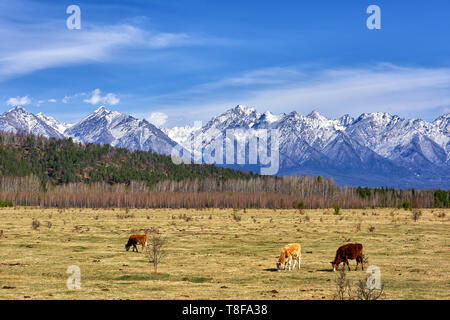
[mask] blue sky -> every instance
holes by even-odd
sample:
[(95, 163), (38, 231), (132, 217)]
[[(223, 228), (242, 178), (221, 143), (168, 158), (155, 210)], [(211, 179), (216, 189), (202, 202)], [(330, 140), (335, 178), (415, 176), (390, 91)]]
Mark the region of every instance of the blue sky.
[[(314, 109), (330, 117), (338, 117), (346, 113), (356, 116), (364, 112), (384, 111), (410, 118), (418, 117), (431, 121), (450, 110), (450, 3), (446, 0), (422, 1), (258, 1), (168, 0), (98, 1), (0, 0), (0, 93), (1, 111), (9, 110), (14, 104), (22, 104), (27, 110), (52, 115), (62, 121), (76, 121), (101, 105), (167, 126), (191, 124), (198, 120), (204, 121), (238, 104), (253, 106), (259, 111), (271, 110), (275, 113), (297, 111), (305, 115)], [(76, 3), (81, 9), (81, 30), (66, 29), (66, 7)], [(381, 8), (381, 30), (368, 30), (366, 8), (373, 3)]]

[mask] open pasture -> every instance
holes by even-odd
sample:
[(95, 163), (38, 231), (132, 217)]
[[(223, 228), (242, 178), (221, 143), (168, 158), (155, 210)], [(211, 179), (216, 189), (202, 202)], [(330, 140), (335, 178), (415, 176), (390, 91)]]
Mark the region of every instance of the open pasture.
[[(339, 216), (331, 209), (309, 210), (263, 210), (251, 209), (234, 211), (230, 209), (191, 210), (179, 209), (138, 210), (112, 209), (49, 209), (17, 207), (0, 209), (0, 251), (0, 299), (332, 299), (335, 288), (335, 275), (330, 264), (338, 247), (349, 242), (362, 243), (370, 264), (380, 268), (387, 299), (450, 299), (450, 209), (422, 209), (417, 221), (413, 220), (411, 211), (391, 209), (340, 210)], [(166, 254), (156, 274), (144, 253), (126, 252), (124, 247), (130, 234), (139, 233), (155, 227), (167, 238)], [(274, 271), (278, 255), (285, 244), (301, 242), (302, 250), (301, 271)], [(66, 284), (68, 266), (77, 265), (81, 270), (81, 290), (68, 290)], [(356, 261), (351, 259), (348, 279), (355, 281), (366, 277), (365, 271), (353, 271)], [(31, 226), (34, 218), (41, 224), (35, 229)]]

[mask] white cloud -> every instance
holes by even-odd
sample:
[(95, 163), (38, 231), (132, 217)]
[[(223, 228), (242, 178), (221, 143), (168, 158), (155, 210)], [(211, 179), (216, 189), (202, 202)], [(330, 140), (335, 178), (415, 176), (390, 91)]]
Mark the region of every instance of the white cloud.
[(30, 98), (27, 96), (23, 96), (25, 97), (13, 97), (8, 99), (6, 103), (9, 106), (22, 106), (30, 104), (31, 102)]
[(121, 24), (102, 26), (91, 24), (84, 24), (81, 30), (75, 32), (62, 27), (59, 21), (55, 22), (22, 24), (4, 20), (0, 19), (0, 61), (0, 80), (14, 76), (21, 75), (48, 68), (66, 66), (89, 62), (105, 62), (121, 56), (119, 50), (130, 48), (147, 48), (146, 57), (154, 50), (179, 46), (200, 45), (209, 39), (203, 39), (183, 33), (169, 33), (152, 31), (129, 24)]
[(164, 125), (167, 121), (168, 117), (167, 114), (160, 112), (152, 112), (148, 118), (147, 119), (149, 122), (158, 127), (160, 127)]
[(105, 104), (109, 106), (111, 106), (119, 104), (120, 100), (115, 94), (111, 93), (106, 94), (106, 96), (101, 96), (101, 92), (100, 89), (95, 89), (92, 93), (90, 98), (82, 100), (85, 102), (94, 105)]
[(55, 99), (49, 99), (48, 102), (52, 103), (56, 103), (58, 101)]
[(269, 110), (276, 113), (296, 111), (302, 114), (307, 114), (315, 109), (329, 117), (339, 117), (347, 113), (354, 116), (370, 112), (387, 112), (410, 118), (434, 119), (450, 105), (450, 68), (429, 68), (401, 67), (389, 64), (377, 64), (369, 67), (361, 68), (319, 69), (322, 71), (312, 71), (306, 67), (302, 68), (283, 68), (283, 73), (277, 68), (249, 71), (235, 76), (204, 84), (183, 92), (179, 92), (143, 102), (161, 105), (172, 121), (176, 121), (176, 125), (191, 124), (196, 120), (208, 121), (212, 117), (239, 104), (252, 106), (261, 112)]

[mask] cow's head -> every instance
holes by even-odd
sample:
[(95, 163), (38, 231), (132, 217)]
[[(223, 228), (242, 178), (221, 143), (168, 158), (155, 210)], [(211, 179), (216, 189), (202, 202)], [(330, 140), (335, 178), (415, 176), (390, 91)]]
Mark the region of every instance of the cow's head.
[(333, 271), (336, 271), (337, 270), (339, 266), (339, 262), (333, 261), (330, 262), (333, 268)]
[(130, 251), (129, 250), (131, 246), (128, 242), (125, 246), (126, 251)]
[(286, 260), (287, 260), (284, 252), (283, 251), (279, 258), (276, 264), (277, 270), (284, 270), (286, 265)]

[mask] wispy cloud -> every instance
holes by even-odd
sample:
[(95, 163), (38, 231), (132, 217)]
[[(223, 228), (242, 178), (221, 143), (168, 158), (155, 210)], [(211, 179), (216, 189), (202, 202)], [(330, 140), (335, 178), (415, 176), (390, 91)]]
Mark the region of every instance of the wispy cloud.
[(90, 97), (87, 99), (82, 100), (86, 103), (93, 105), (105, 104), (109, 106), (113, 106), (119, 104), (120, 100), (114, 93), (109, 93), (104, 96), (101, 95), (101, 93), (100, 89), (95, 89), (92, 93)]
[(27, 96), (23, 96), (25, 97), (13, 97), (8, 99), (6, 103), (9, 106), (22, 106), (27, 105), (31, 103), (31, 99)]
[[(198, 86), (193, 89), (156, 98), (152, 103), (165, 107), (164, 111), (169, 115), (169, 123), (181, 124), (182, 120), (192, 123), (196, 120), (205, 120), (238, 104), (244, 104), (255, 107), (260, 111), (287, 112), (296, 111), (306, 114), (315, 108), (329, 117), (338, 117), (346, 113), (356, 116), (362, 113), (382, 111), (406, 117), (419, 117), (432, 119), (449, 108), (450, 104), (450, 68), (429, 68), (401, 67), (384, 63), (368, 67), (331, 69), (324, 68), (319, 71), (312, 71), (301, 68), (276, 68), (248, 71), (238, 75)], [(189, 115), (178, 116), (183, 110), (190, 110)], [(230, 86), (235, 86), (238, 90), (230, 90)]]
[(130, 48), (141, 48), (146, 49), (148, 54), (153, 50), (157, 50), (179, 46), (197, 45), (202, 43), (203, 39), (184, 33), (173, 33), (161, 32), (126, 23), (111, 25), (98, 25), (85, 23), (81, 30), (68, 30), (58, 21), (54, 21), (26, 23), (18, 23), (0, 16), (0, 37), (2, 41), (0, 45), (0, 80), (30, 73), (47, 68), (67, 66), (90, 62), (107, 62), (119, 56), (120, 50)]
[(168, 115), (162, 112), (152, 112), (147, 118), (148, 121), (154, 125), (158, 127), (162, 127), (165, 123), (166, 124), (168, 117)]

